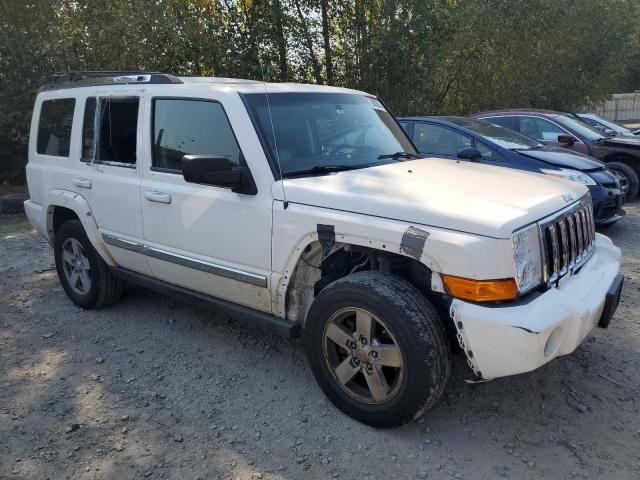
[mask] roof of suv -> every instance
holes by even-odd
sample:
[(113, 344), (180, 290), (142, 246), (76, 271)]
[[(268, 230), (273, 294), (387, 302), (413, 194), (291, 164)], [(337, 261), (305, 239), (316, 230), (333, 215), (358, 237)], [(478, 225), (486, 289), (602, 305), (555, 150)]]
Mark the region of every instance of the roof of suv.
[(188, 85), (203, 87), (209, 86), (235, 90), (247, 93), (264, 93), (267, 86), (270, 92), (316, 91), (328, 91), (348, 93), (366, 93), (355, 90), (324, 85), (292, 83), (270, 83), (257, 80), (241, 79), (224, 77), (176, 76), (171, 74), (152, 72), (122, 72), (111, 71), (107, 72), (79, 72), (61, 73), (53, 75), (50, 82), (41, 87), (40, 91), (46, 91), (90, 87), (130, 87), (134, 85), (154, 85), (182, 87)]

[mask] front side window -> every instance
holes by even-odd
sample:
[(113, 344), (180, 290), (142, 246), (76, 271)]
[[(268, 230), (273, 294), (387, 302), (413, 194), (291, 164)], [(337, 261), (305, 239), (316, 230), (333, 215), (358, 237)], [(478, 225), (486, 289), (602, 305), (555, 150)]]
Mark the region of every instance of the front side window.
[(37, 154), (68, 157), (70, 153), (71, 135), (75, 104), (75, 99), (58, 99), (54, 100), (47, 100), (42, 102), (37, 137)]
[(137, 126), (139, 103), (139, 97), (101, 97), (98, 102), (94, 96), (86, 100), (84, 113), (81, 157), (83, 161), (89, 161), (106, 162), (125, 165), (135, 165), (137, 157)]
[(492, 124), (513, 130), (516, 130), (516, 125), (515, 116), (512, 115), (508, 116), (491, 117), (480, 119)]
[(269, 93), (268, 97), (264, 94), (248, 94), (244, 97), (272, 158), (280, 163), (279, 168), (285, 176), (316, 169), (333, 167), (342, 168), (362, 168), (397, 161), (386, 157), (402, 151), (411, 155), (417, 153), (406, 134), (378, 99), (360, 94), (327, 92), (313, 93)]
[(540, 143), (513, 130), (489, 123), (489, 118), (485, 121), (481, 121), (465, 118), (450, 118), (449, 121), (474, 132), (480, 135), (484, 138), (504, 148), (514, 150), (536, 148), (541, 146)]
[(566, 134), (564, 130), (553, 123), (545, 119), (534, 117), (524, 117), (520, 117), (520, 132), (529, 137), (539, 141), (557, 141), (559, 135)]
[(567, 115), (560, 115), (556, 117), (558, 122), (574, 131), (579, 135), (588, 141), (596, 141), (605, 138), (603, 134), (598, 130), (592, 127), (581, 121)]
[(241, 152), (226, 114), (221, 104), (213, 101), (182, 99), (155, 99), (153, 105), (153, 153), (152, 168), (180, 171), (181, 167), (181, 160), (184, 155), (207, 155), (226, 158), (235, 164), (241, 164)]
[(444, 126), (426, 123), (415, 123), (413, 136), (414, 142), (421, 153), (439, 155), (456, 156), (458, 151), (464, 148), (473, 146), (471, 138)]

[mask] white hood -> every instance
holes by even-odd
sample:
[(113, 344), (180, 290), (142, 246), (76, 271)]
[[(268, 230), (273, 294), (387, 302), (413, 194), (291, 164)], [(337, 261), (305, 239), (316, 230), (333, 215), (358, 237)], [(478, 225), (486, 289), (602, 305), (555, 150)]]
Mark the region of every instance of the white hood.
[(588, 190), (584, 185), (538, 174), (468, 162), (433, 158), (427, 158), (319, 176), (284, 179), (286, 201), (380, 217), (499, 238), (509, 238), (514, 230), (539, 220), (563, 208), (587, 194)]

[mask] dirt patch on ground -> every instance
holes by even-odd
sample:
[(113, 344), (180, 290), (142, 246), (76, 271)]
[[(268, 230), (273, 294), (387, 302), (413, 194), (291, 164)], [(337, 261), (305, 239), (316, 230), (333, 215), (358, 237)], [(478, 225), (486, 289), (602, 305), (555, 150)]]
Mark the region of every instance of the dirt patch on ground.
[(609, 330), (595, 330), (577, 352), (554, 361), (535, 372), (478, 385), (463, 383), (471, 375), (462, 358), (457, 357), (450, 389), (443, 402), (420, 421), (395, 430), (373, 430), (341, 414), (325, 399), (310, 374), (300, 340), (290, 341), (258, 332), (247, 326), (135, 288), (120, 303), (106, 310), (87, 312), (73, 306), (58, 284), (51, 250), (21, 216), (0, 216), (0, 479), (62, 478), (281, 479), (323, 478), (366, 479), (413, 478), (506, 478), (523, 479), (640, 478), (640, 203), (633, 204), (626, 219), (606, 231), (623, 250), (626, 282), (620, 307)]

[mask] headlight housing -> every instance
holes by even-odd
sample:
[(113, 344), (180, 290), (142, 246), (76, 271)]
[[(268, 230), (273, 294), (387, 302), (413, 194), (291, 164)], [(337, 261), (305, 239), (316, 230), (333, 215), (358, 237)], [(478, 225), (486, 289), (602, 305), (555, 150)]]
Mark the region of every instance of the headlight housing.
[(541, 172), (545, 174), (584, 184), (585, 185), (597, 185), (596, 181), (588, 175), (582, 172), (576, 170), (561, 168), (559, 169), (541, 169)]
[(519, 294), (522, 295), (537, 287), (542, 281), (542, 260), (540, 244), (540, 236), (538, 226), (539, 225), (535, 224), (513, 233), (512, 238), (516, 275), (516, 282)]

